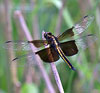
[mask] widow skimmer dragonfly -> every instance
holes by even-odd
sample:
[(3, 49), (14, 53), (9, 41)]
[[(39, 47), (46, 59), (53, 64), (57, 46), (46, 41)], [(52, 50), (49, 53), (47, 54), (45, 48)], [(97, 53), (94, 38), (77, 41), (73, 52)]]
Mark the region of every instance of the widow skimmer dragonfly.
[[(49, 63), (55, 62), (55, 61), (59, 60), (59, 58), (60, 56), (69, 67), (70, 68), (73, 70), (75, 70), (75, 69), (70, 62), (66, 56), (72, 56), (78, 53), (79, 49), (78, 47), (80, 46), (82, 48), (86, 48), (88, 45), (86, 41), (83, 41), (87, 39), (93, 42), (96, 40), (94, 35), (90, 34), (85, 36), (82, 36), (81, 38), (74, 40), (75, 39), (68, 40), (70, 41), (60, 42), (68, 38), (71, 38), (75, 36), (80, 35), (85, 31), (93, 20), (93, 16), (86, 16), (82, 18), (81, 21), (76, 24), (72, 27), (68, 29), (64, 32), (56, 37), (57, 36), (52, 35), (52, 33), (50, 32), (45, 32), (44, 34), (44, 38), (47, 40), (35, 40), (26, 42), (20, 41), (12, 42), (14, 41), (6, 41), (5, 44), (7, 44), (3, 46), (8, 49), (9, 49), (9, 45), (12, 43), (15, 44), (13, 43), (17, 44), (20, 43), (23, 47), (23, 43), (24, 45), (25, 43), (24, 48), (31, 43), (34, 44), (35, 47), (39, 48), (45, 45), (45, 46), (49, 45), (50, 46), (39, 51), (35, 52), (35, 54), (38, 54), (43, 61)], [(13, 59), (13, 61), (20, 58), (21, 57), (15, 57), (17, 58)]]

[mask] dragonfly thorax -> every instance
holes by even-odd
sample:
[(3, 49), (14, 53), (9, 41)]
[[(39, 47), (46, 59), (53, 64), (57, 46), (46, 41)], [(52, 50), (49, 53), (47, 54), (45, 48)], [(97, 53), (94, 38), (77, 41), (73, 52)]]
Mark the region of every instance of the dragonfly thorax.
[(50, 46), (56, 48), (54, 47), (59, 46), (59, 42), (58, 41), (56, 36), (55, 38), (54, 34), (53, 36), (51, 32), (45, 32), (44, 36), (48, 42), (49, 45), (50, 43)]

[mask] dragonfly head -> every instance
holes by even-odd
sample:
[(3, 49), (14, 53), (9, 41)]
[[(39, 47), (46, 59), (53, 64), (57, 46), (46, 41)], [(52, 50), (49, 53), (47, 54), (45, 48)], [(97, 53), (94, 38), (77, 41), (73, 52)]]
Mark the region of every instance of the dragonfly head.
[(46, 39), (51, 38), (52, 34), (51, 32), (46, 32), (45, 31), (44, 36)]

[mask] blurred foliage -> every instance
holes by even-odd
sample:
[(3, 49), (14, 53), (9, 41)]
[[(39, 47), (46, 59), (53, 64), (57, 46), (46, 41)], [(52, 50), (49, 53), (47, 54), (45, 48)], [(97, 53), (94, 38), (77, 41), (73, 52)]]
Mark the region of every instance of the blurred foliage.
[[(62, 60), (56, 63), (57, 67), (62, 83), (65, 93), (100, 93), (100, 69), (99, 71), (100, 65), (100, 44), (99, 40), (100, 34), (100, 7), (100, 0), (85, 0), (86, 4), (83, 3), (83, 0), (66, 0), (66, 1), (64, 5), (64, 9), (62, 13), (62, 20), (60, 32), (61, 33), (63, 32), (77, 22), (85, 15), (89, 14), (90, 15), (94, 15), (94, 20), (90, 26), (89, 26), (87, 34), (88, 33), (92, 33), (97, 35), (98, 39), (94, 45), (92, 45), (87, 49), (85, 51), (81, 51), (78, 55), (69, 58), (74, 67), (78, 70), (77, 71), (73, 71), (70, 69), (68, 67)], [(34, 36), (33, 34), (34, 30), (33, 26), (36, 16), (38, 20), (38, 22), (39, 33), (37, 32), (40, 37), (37, 37), (42, 39), (42, 31), (45, 30), (46, 32), (50, 32), (55, 33), (56, 27), (58, 21), (59, 11), (62, 5), (62, 1), (60, 0), (28, 0), (30, 1), (24, 0), (12, 0), (10, 3), (10, 13), (12, 25), (12, 32), (13, 40), (26, 40), (23, 33), (21, 33), (21, 38), (20, 35), (21, 29), (13, 13), (17, 10), (21, 10), (23, 13), (26, 22), (31, 34)], [(0, 1), (0, 47), (1, 45), (0, 52), (0, 93), (12, 93), (8, 91), (14, 89), (9, 89), (9, 86), (12, 86), (12, 80), (10, 68), (8, 62), (9, 62), (7, 52), (6, 50), (2, 48), (2, 46), (3, 42), (7, 41), (4, 33), (5, 31), (5, 24), (4, 20), (5, 16), (4, 9), (4, 0)], [(25, 67), (21, 68), (19, 67), (17, 68), (18, 72), (18, 79), (21, 83), (21, 93), (44, 93), (45, 90), (46, 92), (46, 87), (40, 73), (34, 65), (33, 67), (35, 68), (33, 78), (33, 84), (27, 83), (25, 83), (25, 77), (27, 77), (27, 73), (25, 73), (26, 69)], [(53, 76), (50, 69), (49, 64), (44, 64), (45, 66), (56, 91), (58, 92), (58, 90)], [(15, 54), (18, 55), (22, 54), (23, 56), (23, 53), (19, 52)]]
[(21, 90), (21, 93), (40, 93), (38, 91), (38, 87), (35, 86), (37, 85), (31, 84), (23, 84), (23, 86)]

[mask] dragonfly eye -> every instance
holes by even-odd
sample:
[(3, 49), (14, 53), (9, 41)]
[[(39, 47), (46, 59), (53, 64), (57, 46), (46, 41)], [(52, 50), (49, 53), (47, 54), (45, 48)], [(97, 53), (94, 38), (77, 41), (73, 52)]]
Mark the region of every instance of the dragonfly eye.
[(49, 35), (52, 35), (52, 33), (50, 32), (46, 33)]
[(46, 38), (52, 35), (52, 33), (50, 32), (45, 32), (44, 35), (45, 39)]

